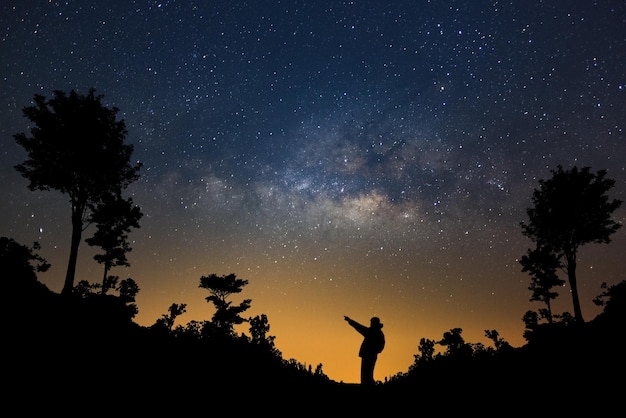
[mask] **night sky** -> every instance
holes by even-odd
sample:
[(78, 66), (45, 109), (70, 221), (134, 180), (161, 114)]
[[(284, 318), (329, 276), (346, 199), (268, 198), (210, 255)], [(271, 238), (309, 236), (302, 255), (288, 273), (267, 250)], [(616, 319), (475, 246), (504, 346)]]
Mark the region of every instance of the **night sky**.
[[(69, 198), (57, 192), (32, 192), (14, 167), (28, 157), (12, 136), (29, 130), (28, 120), (20, 112), (39, 93), (51, 99), (54, 90), (86, 92), (93, 86), (107, 107), (117, 107), (128, 128), (127, 142), (135, 145), (133, 161), (142, 162), (141, 178), (125, 191), (142, 209), (141, 228), (131, 232), (130, 268), (116, 267), (110, 274), (133, 278), (139, 286), (137, 323), (150, 326), (174, 303), (188, 304), (179, 324), (210, 319), (214, 311), (198, 281), (202, 275), (234, 273), (250, 283), (230, 300), (253, 299), (245, 317), (266, 314), (283, 357), (322, 368), (332, 380), (358, 382), (360, 336), (342, 319), (345, 314), (366, 325), (374, 314), (383, 321), (388, 345), (379, 358), (375, 376), (380, 380), (408, 369), (422, 337), (437, 340), (451, 328), (462, 328), (466, 342), (490, 344), (483, 331), (495, 329), (514, 346), (523, 345), (524, 313), (544, 306), (530, 300), (530, 278), (517, 261), (534, 244), (520, 232), (533, 191), (559, 165), (605, 169), (616, 184), (609, 196), (626, 201), (626, 3), (622, 1), (322, 1), (3, 1), (0, 7), (0, 233), (26, 245), (40, 241), (40, 253), (53, 267), (38, 277), (53, 291), (61, 292), (71, 242)], [(600, 311), (591, 300), (601, 293), (600, 283), (616, 284), (625, 278), (626, 228), (621, 228), (608, 245), (591, 244), (582, 248), (577, 272), (584, 320), (592, 320)], [(101, 281), (102, 267), (93, 260), (91, 248), (81, 244), (77, 280)], [(574, 312), (567, 284), (554, 305), (555, 312)], [(626, 217), (624, 204), (612, 217), (623, 224)]]

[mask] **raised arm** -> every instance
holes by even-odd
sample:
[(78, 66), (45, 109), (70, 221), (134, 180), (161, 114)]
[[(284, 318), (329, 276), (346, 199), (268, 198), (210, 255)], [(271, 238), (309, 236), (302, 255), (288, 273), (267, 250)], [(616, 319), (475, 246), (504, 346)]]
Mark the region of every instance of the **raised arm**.
[(347, 316), (344, 316), (344, 318), (348, 323), (350, 325), (354, 328), (361, 334), (364, 336), (366, 335), (369, 329), (369, 328), (353, 320)]

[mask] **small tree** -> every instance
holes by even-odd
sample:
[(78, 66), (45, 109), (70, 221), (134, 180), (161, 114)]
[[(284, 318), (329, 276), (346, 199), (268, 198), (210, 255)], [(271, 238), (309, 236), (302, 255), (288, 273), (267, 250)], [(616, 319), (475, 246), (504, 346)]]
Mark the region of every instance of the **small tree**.
[(422, 337), (418, 346), (418, 350), (419, 354), (414, 355), (414, 362), (409, 369), (413, 369), (421, 365), (424, 365), (434, 360), (435, 350), (435, 346), (436, 342), (434, 340), (428, 339)]
[(180, 304), (173, 303), (168, 309), (169, 314), (163, 314), (162, 317), (157, 319), (153, 327), (163, 329), (169, 332), (171, 331), (174, 325), (176, 318), (182, 314), (186, 313), (186, 304)]
[(528, 342), (532, 336), (539, 326), (539, 315), (536, 311), (529, 310), (523, 315), (522, 319), (525, 325), (525, 329), (523, 333), (523, 336)]
[(28, 136), (22, 132), (14, 135), (15, 141), (27, 151), (28, 159), (14, 168), (29, 181), (29, 190), (56, 190), (68, 195), (71, 205), (71, 219), (72, 229), (69, 259), (62, 294), (70, 294), (73, 288), (79, 247), (84, 229), (91, 221), (91, 215), (106, 196), (117, 196), (131, 183), (137, 179), (141, 163), (131, 165), (130, 160), (134, 146), (124, 143), (127, 133), (124, 120), (116, 120), (118, 109), (105, 107), (102, 103), (102, 96), (96, 96), (93, 87), (87, 95), (81, 95), (72, 90), (69, 94), (56, 90), (52, 99), (48, 100), (42, 95), (34, 95), (34, 105), (23, 108), (23, 114), (33, 125)]
[(230, 336), (234, 335), (234, 326), (247, 321), (239, 315), (251, 307), (251, 299), (245, 299), (238, 305), (233, 306), (231, 302), (226, 299), (233, 294), (240, 293), (243, 287), (248, 284), (247, 280), (237, 278), (235, 274), (231, 274), (224, 276), (211, 275), (200, 277), (200, 288), (209, 290), (211, 295), (205, 298), (208, 302), (212, 302), (215, 306), (216, 310), (212, 318), (212, 322), (216, 329), (221, 335)]
[(100, 247), (104, 252), (93, 256), (96, 261), (104, 266), (103, 281), (103, 286), (106, 281), (110, 270), (114, 266), (130, 266), (126, 254), (133, 250), (128, 241), (128, 234), (132, 228), (139, 228), (139, 220), (143, 215), (138, 207), (133, 205), (132, 198), (124, 199), (120, 196), (105, 196), (93, 213), (91, 219), (96, 225), (96, 231), (92, 237), (85, 240), (89, 245)]
[(536, 244), (537, 251), (550, 253), (566, 271), (572, 295), (575, 321), (580, 323), (584, 322), (579, 300), (576, 271), (577, 254), (580, 246), (590, 243), (609, 243), (611, 235), (622, 226), (611, 219), (611, 215), (621, 204), (621, 200), (610, 200), (606, 193), (614, 186), (616, 181), (606, 178), (606, 169), (591, 174), (589, 166), (581, 169), (574, 167), (570, 170), (565, 170), (559, 165), (552, 173), (552, 178), (539, 181), (539, 188), (534, 190), (532, 198), (534, 206), (526, 210), (530, 221), (520, 223), (524, 234)]
[(140, 289), (135, 280), (129, 277), (129, 278), (122, 280), (117, 288), (120, 297), (128, 302), (134, 302), (137, 294), (139, 293)]
[(274, 343), (275, 337), (268, 335), (270, 328), (269, 322), (267, 317), (265, 314), (261, 314), (261, 315), (254, 317), (249, 318), (249, 322), (250, 326), (249, 330), (251, 335), (251, 342), (258, 345), (265, 346), (272, 348), (274, 347)]
[(522, 272), (528, 272), (531, 276), (531, 284), (528, 289), (532, 291), (530, 301), (538, 301), (546, 303), (546, 309), (540, 309), (540, 314), (547, 319), (548, 323), (553, 323), (553, 315), (551, 305), (551, 301), (557, 297), (558, 293), (552, 291), (552, 288), (564, 285), (565, 281), (559, 278), (556, 271), (562, 266), (559, 260), (547, 247), (531, 250), (529, 249), (527, 254), (520, 259), (520, 263), (523, 267)]
[(473, 350), (471, 344), (465, 342), (464, 338), (462, 336), (462, 328), (454, 328), (447, 332), (444, 332), (442, 340), (438, 341), (437, 344), (441, 345), (446, 347), (446, 351), (445, 355), (447, 356), (459, 358), (470, 358), (473, 354)]
[(501, 351), (512, 347), (510, 345), (507, 341), (500, 337), (499, 332), (496, 330), (485, 330), (485, 336), (491, 340), (493, 341), (494, 345), (496, 351)]

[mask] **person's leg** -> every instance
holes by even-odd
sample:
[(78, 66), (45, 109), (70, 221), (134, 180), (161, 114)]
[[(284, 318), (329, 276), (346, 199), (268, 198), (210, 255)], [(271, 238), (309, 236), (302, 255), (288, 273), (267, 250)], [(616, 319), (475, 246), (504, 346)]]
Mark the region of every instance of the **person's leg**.
[(374, 385), (375, 382), (374, 377), (374, 368), (376, 360), (376, 357), (363, 357), (361, 365), (361, 385)]

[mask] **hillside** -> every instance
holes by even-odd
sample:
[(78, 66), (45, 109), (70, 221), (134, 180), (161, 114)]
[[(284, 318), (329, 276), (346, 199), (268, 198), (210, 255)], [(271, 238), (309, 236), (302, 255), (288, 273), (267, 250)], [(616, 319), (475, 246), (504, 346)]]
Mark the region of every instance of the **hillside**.
[(6, 405), (25, 413), (48, 412), (87, 416), (115, 413), (123, 416), (194, 412), (240, 416), (257, 413), (279, 416), (369, 416), (420, 415), (426, 412), (450, 415), (471, 413), (487, 416), (526, 412), (562, 414), (584, 410), (602, 412), (622, 407), (619, 401), (623, 390), (624, 363), (622, 333), (626, 323), (622, 299), (614, 299), (597, 318), (580, 326), (555, 326), (521, 348), (505, 350), (492, 356), (466, 359), (445, 358), (411, 370), (371, 389), (336, 382), (289, 364), (277, 355), (237, 339), (219, 342), (177, 339), (101, 311), (103, 306), (82, 301), (66, 302), (58, 295), (41, 290), (16, 299), (5, 299), (6, 317), (10, 318), (5, 339)]

